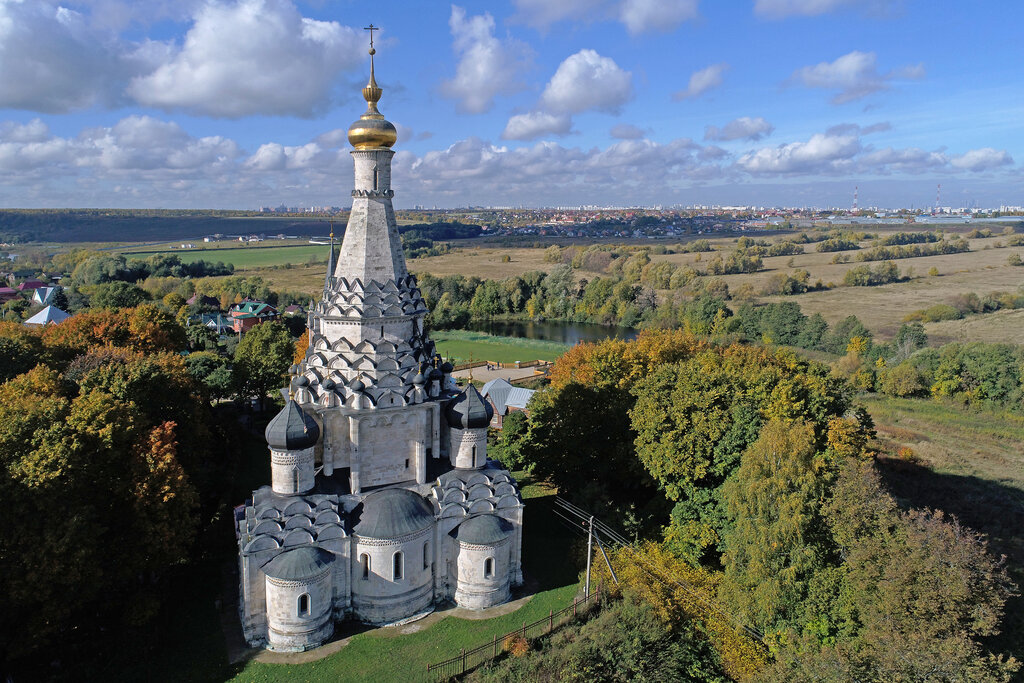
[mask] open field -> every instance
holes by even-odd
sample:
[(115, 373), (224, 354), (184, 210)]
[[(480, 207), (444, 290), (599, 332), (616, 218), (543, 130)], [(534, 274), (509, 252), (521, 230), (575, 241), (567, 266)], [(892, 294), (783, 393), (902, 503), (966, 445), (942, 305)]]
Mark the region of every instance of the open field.
[(977, 341), (1000, 342), (1024, 345), (1024, 308), (1015, 310), (1003, 310), (985, 314), (968, 316), (960, 320), (926, 323), (925, 329), (931, 343), (936, 344)]
[(528, 339), (494, 336), (485, 333), (460, 330), (448, 330), (431, 332), (431, 338), (435, 343), (439, 351), (445, 358), (452, 357), (455, 364), (469, 361), (470, 359), (512, 363), (516, 361), (541, 360), (554, 360), (568, 350), (568, 346), (556, 342)]

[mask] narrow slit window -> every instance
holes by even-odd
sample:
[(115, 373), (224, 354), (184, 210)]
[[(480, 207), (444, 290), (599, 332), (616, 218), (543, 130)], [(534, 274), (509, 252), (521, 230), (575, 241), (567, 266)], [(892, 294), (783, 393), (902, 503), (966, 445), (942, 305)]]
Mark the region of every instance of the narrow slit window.
[(494, 573), (494, 559), (489, 557), (485, 559), (484, 566), (484, 578), (492, 578)]
[(424, 543), (423, 548), (423, 569), (428, 569), (430, 564), (429, 559), (429, 543)]
[(298, 616), (309, 616), (310, 612), (310, 598), (309, 594), (301, 594), (298, 599)]
[(399, 551), (393, 555), (393, 580), (397, 581), (403, 579), (403, 553)]
[(365, 581), (369, 578), (370, 570), (370, 559), (368, 555), (364, 553), (360, 555), (360, 561), (362, 577)]

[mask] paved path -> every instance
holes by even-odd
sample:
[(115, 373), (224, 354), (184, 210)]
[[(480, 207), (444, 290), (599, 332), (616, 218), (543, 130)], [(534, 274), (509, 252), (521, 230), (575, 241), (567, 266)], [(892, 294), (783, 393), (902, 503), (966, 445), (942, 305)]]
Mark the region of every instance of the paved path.
[[(472, 368), (472, 376), (475, 381), (486, 382), (498, 378), (509, 380), (532, 376), (536, 374), (535, 372), (536, 368), (532, 367), (516, 369), (517, 368), (504, 368), (493, 370), (487, 370), (485, 366)], [(454, 372), (453, 376), (460, 379), (469, 377), (470, 373), (470, 369), (459, 370)]]
[[(514, 612), (527, 603), (534, 596), (531, 594), (507, 603), (483, 610), (471, 610), (457, 607), (453, 605), (436, 610), (417, 619), (397, 625), (382, 627), (375, 629), (349, 623), (344, 625), (354, 627), (360, 632), (374, 630), (374, 635), (380, 637), (392, 637), (414, 633), (429, 627), (446, 617), (452, 617), (473, 620), (483, 620), (505, 615)], [(351, 641), (355, 634), (330, 642), (320, 647), (302, 652), (288, 653), (263, 650), (257, 651), (250, 649), (249, 654), (256, 653), (252, 658), (259, 662), (281, 664), (301, 664), (320, 660), (338, 652)], [(246, 656), (238, 659), (248, 659)]]

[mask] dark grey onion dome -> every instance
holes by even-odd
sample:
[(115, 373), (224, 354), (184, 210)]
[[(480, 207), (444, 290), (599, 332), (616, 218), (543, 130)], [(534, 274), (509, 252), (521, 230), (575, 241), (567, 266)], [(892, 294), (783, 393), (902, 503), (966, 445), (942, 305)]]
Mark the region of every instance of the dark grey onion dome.
[(428, 377), (431, 381), (435, 380), (440, 381), (443, 377), (442, 372), (438, 368), (434, 367), (429, 370)]
[(314, 578), (323, 572), (335, 558), (334, 554), (319, 547), (305, 546), (280, 553), (262, 566), (263, 572), (269, 577), (280, 580), (299, 581)]
[(349, 386), (350, 389), (355, 392), (362, 392), (365, 388), (365, 384), (361, 380), (357, 378), (350, 383)]
[(475, 545), (495, 545), (509, 536), (513, 531), (513, 525), (505, 519), (492, 514), (484, 514), (469, 518), (449, 533), (460, 542)]
[(336, 388), (336, 384), (334, 380), (330, 378), (326, 378), (321, 384), (321, 387), (326, 391), (332, 391)]
[(419, 386), (425, 384), (426, 380), (422, 373), (417, 373), (412, 379), (412, 384)]
[(306, 387), (309, 383), (306, 377), (300, 375), (292, 382), (293, 386), (300, 387)]
[(409, 490), (393, 488), (374, 492), (368, 495), (352, 514), (359, 519), (354, 528), (354, 532), (361, 537), (385, 539), (395, 538), (411, 534), (426, 528), (434, 523), (434, 510), (430, 503), (423, 497)]
[(320, 430), (314, 418), (303, 410), (294, 400), (290, 399), (283, 408), (270, 422), (265, 431), (265, 436), (269, 446), (277, 450), (302, 450), (314, 446), (318, 441), (320, 434)]
[(454, 365), (449, 362), (444, 362), (441, 367), (441, 371), (445, 374), (451, 374), (454, 370)]
[(455, 396), (447, 406), (445, 414), (449, 426), (458, 429), (469, 429), (484, 428), (488, 426), (494, 414), (493, 407), (480, 394), (471, 382), (465, 389)]

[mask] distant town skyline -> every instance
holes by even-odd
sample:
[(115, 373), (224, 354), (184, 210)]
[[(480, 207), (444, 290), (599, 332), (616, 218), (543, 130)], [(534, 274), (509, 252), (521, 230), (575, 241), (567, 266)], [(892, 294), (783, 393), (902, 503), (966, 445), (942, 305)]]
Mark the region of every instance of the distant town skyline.
[(1020, 71), (1024, 48), (999, 32), (1024, 20), (1020, 3), (915, 2), (911, 0), (757, 0), (723, 3), (692, 0), (522, 0), (477, 4), (337, 2), (278, 0), (0, 0), (0, 207), (255, 208), (262, 206), (348, 206), (353, 171), (344, 131), (365, 107), (359, 92), (369, 73), (367, 24), (377, 25), (377, 80), (384, 89), (380, 110), (400, 129), (394, 164), (395, 207), (434, 206), (724, 205), (850, 207), (857, 186), (859, 206), (920, 208), (941, 207), (1024, 205), (1024, 77)]

